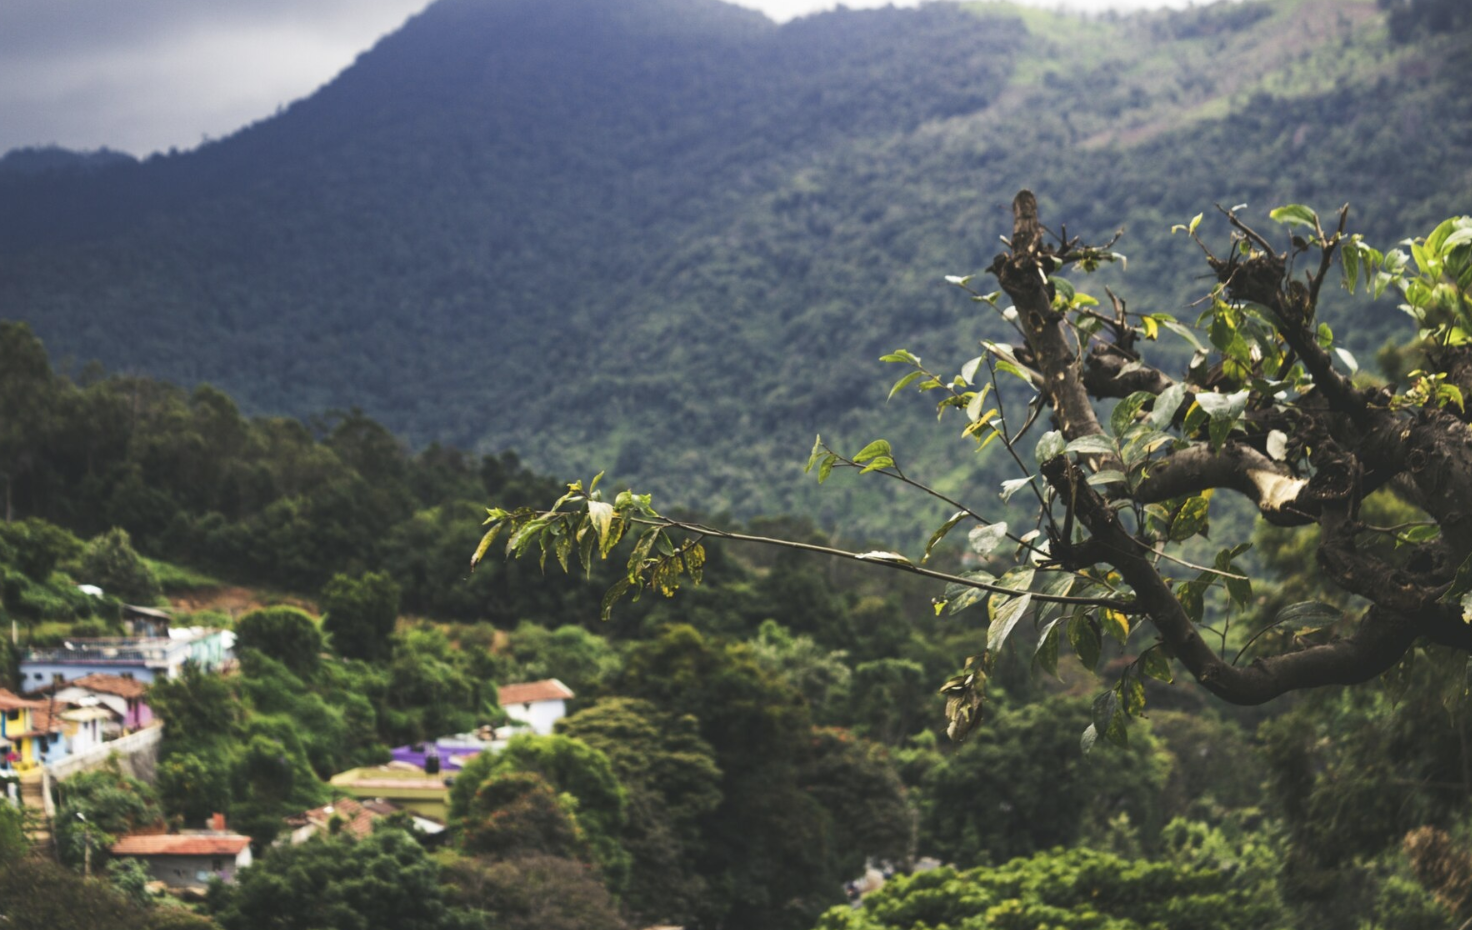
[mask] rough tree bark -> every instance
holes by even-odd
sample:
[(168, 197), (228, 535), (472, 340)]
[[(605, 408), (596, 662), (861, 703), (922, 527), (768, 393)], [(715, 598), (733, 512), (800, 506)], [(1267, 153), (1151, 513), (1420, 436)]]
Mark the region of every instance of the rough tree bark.
[[(1465, 418), (1448, 407), (1395, 405), (1383, 388), (1361, 388), (1334, 367), (1333, 356), (1316, 338), (1314, 316), (1319, 294), (1343, 239), (1344, 211), (1336, 233), (1317, 232), (1318, 263), (1299, 280), (1291, 276), (1289, 254), (1275, 252), (1266, 238), (1226, 210), (1235, 238), (1227, 259), (1206, 255), (1227, 300), (1264, 308), (1281, 342), (1312, 379), (1312, 387), (1286, 403), (1254, 395), (1242, 426), (1215, 449), (1204, 440), (1163, 455), (1131, 492), (1121, 490), (1108, 497), (1087, 483), (1088, 473), (1120, 467), (1106, 455), (1058, 456), (1043, 464), (1043, 474), (1079, 535), (1054, 541), (1052, 553), (1067, 569), (1106, 566), (1118, 571), (1133, 593), (1132, 611), (1150, 622), (1168, 648), (1207, 690), (1234, 704), (1259, 704), (1291, 690), (1362, 682), (1393, 667), (1419, 637), (1472, 652), (1472, 628), (1463, 622), (1460, 604), (1441, 602), (1472, 549), (1472, 435)], [(1160, 540), (1120, 518), (1120, 498), (1144, 505), (1208, 489), (1242, 494), (1273, 524), (1321, 528), (1317, 560), (1328, 579), (1371, 602), (1351, 633), (1331, 642), (1256, 660), (1243, 668), (1226, 660), (1204, 642), (1152, 553)], [(1064, 312), (1054, 309), (1051, 274), (1079, 260), (1079, 242), (1047, 242), (1033, 193), (1022, 190), (1013, 202), (1014, 228), (1009, 250), (997, 256), (990, 269), (1015, 305), (1027, 345), (1017, 354), (1042, 375), (1038, 385), (1057, 428), (1067, 440), (1104, 433), (1092, 402), (1144, 391), (1159, 395), (1178, 382), (1160, 370), (1141, 363), (1134, 329), (1121, 309), (1110, 325), (1112, 339), (1089, 346)], [(1440, 527), (1440, 538), (1394, 564), (1357, 543), (1365, 527), (1357, 518), (1364, 495), (1391, 483)], [(1276, 461), (1261, 451), (1263, 436), (1281, 429), (1309, 452), (1295, 462)], [(1467, 353), (1449, 351), (1436, 360), (1454, 384), (1469, 381)], [(1214, 391), (1207, 374), (1193, 368), (1175, 425), (1198, 394)]]

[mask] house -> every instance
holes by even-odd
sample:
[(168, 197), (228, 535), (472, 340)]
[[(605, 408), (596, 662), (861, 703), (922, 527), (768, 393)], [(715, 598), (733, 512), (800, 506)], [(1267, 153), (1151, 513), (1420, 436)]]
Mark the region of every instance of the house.
[(330, 804), (286, 819), (291, 831), (276, 842), (297, 845), (320, 833), (346, 833), (360, 839), (370, 835), (376, 822), (394, 814), (406, 813), (412, 826), (427, 838), (442, 838), (446, 828), (444, 823), (406, 811), (399, 805), (382, 798), (359, 800), (346, 796)]
[(4, 744), (3, 766), (16, 771), (27, 771), (59, 756), (56, 745), (62, 742), (62, 721), (53, 717), (46, 701), (25, 700), (4, 688), (0, 688), (0, 739)]
[(554, 678), (540, 681), (509, 685), (499, 688), (499, 703), (510, 719), (526, 724), (537, 735), (549, 735), (556, 721), (566, 715), (566, 701), (576, 696), (563, 682)]
[(228, 631), (199, 627), (170, 629), (168, 637), (124, 637), (68, 640), (61, 648), (28, 650), (19, 665), (23, 691), (35, 691), (52, 684), (69, 682), (97, 672), (126, 678), (129, 674), (136, 680), (146, 684), (158, 679), (170, 679), (178, 677), (185, 665), (191, 663), (207, 670), (219, 669), (230, 659), (234, 638)]
[(109, 849), (112, 856), (136, 859), (143, 863), (154, 880), (161, 881), (171, 889), (201, 891), (206, 889), (211, 878), (218, 877), (230, 883), (239, 870), (251, 864), (250, 838), (238, 834), (219, 832), (124, 836)]
[[(115, 716), (109, 708), (96, 704), (76, 707), (61, 711), (58, 715), (61, 721), (65, 744), (65, 755), (78, 755), (94, 749), (105, 741), (107, 732), (116, 725)], [(48, 757), (45, 762), (50, 763), (57, 760)]]
[(487, 727), (482, 727), (479, 731), (443, 736), (431, 742), (421, 742), (393, 748), (391, 754), (392, 761), (412, 765), (432, 774), (442, 770), (453, 774), (472, 758), (485, 750), (497, 751), (504, 747), (505, 741), (502, 734)]
[(445, 776), (438, 774), (431, 775), (411, 764), (394, 762), (386, 765), (352, 769), (333, 776), (329, 783), (336, 791), (359, 800), (385, 799), (417, 815), (443, 823), (448, 813), (448, 782)]
[(103, 673), (92, 673), (45, 690), (51, 691), (58, 702), (79, 706), (99, 705), (105, 707), (115, 715), (115, 722), (105, 729), (108, 734), (132, 732), (150, 724), (155, 719), (145, 699), (148, 686), (132, 677)]
[(164, 611), (154, 608), (127, 604), (123, 604), (120, 611), (122, 620), (131, 635), (135, 637), (164, 637), (168, 635), (172, 620), (171, 615)]

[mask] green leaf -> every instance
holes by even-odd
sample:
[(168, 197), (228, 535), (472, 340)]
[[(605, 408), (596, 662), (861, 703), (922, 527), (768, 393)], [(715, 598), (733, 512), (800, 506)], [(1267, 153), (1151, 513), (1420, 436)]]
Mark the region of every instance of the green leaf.
[(1127, 642), (1131, 629), (1128, 616), (1122, 612), (1108, 607), (1099, 609), (1100, 624), (1108, 634), (1122, 645)]
[(1117, 450), (1113, 441), (1101, 434), (1090, 434), (1074, 439), (1066, 445), (1065, 452), (1105, 455), (1117, 455)]
[(1188, 232), (1194, 234), (1205, 214), (1199, 213), (1191, 219), (1188, 225)]
[(919, 366), (921, 359), (904, 349), (900, 349), (879, 358), (881, 362), (890, 363), (906, 363)]
[(1091, 621), (1086, 611), (1078, 611), (1073, 614), (1069, 620), (1067, 632), (1070, 645), (1085, 668), (1093, 671), (1097, 665), (1102, 647), (1099, 630)]
[(505, 527), (505, 522), (498, 522), (485, 533), (471, 558), (470, 565), (472, 570), (477, 566), (493, 541)]
[(1127, 746), (1126, 719), (1118, 694), (1113, 690), (1101, 693), (1095, 700), (1093, 706), (1093, 727), (1108, 741), (1119, 746)]
[(1208, 525), (1210, 499), (1207, 492), (1187, 499), (1176, 513), (1171, 522), (1169, 536), (1171, 541), (1179, 542), (1201, 533)]
[[(984, 600), (990, 593), (982, 589), (954, 582), (946, 586), (944, 594), (948, 615), (956, 613)], [(995, 584), (995, 576), (987, 572), (978, 570), (965, 573), (960, 577), (989, 584)]]
[(1013, 596), (993, 594), (989, 604), (991, 619), (988, 632), (988, 655), (994, 657), (999, 652), (1018, 621), (1026, 612), (1031, 602), (1031, 593), (1026, 591), (1034, 578), (1034, 569), (1011, 570), (998, 581), (999, 585), (1025, 593)]
[(821, 484), (826, 482), (839, 458), (836, 453), (829, 453), (819, 462), (818, 471), (818, 479)]
[(888, 396), (887, 400), (891, 399), (899, 392), (920, 378), (924, 376), (924, 372), (917, 370), (909, 373), (905, 375), (894, 384)]
[(881, 456), (890, 457), (892, 453), (890, 444), (885, 440), (880, 439), (867, 444), (852, 460), (859, 465)]
[(1196, 402), (1210, 418), (1210, 436), (1213, 450), (1218, 450), (1222, 445), (1244, 411), (1251, 392), (1247, 389), (1231, 394), (1223, 394), (1203, 392), (1196, 395)]
[(1177, 592), (1177, 598), (1188, 618), (1193, 623), (1200, 624), (1204, 613), (1204, 599), (1205, 591), (1210, 587), (1209, 573), (1204, 573), (1196, 579), (1180, 586)]
[[(1026, 613), (1031, 603), (1031, 592), (1018, 597), (1007, 598), (995, 611), (988, 630), (988, 652), (994, 654), (1001, 649), (1017, 623)], [(1001, 595), (994, 595), (992, 601), (993, 605)]]
[(1342, 283), (1345, 290), (1352, 294), (1355, 290), (1359, 272), (1359, 251), (1356, 243), (1352, 241), (1347, 243), (1341, 251), (1341, 258), (1343, 273)]
[(1148, 419), (1149, 424), (1154, 428), (1160, 430), (1167, 430), (1171, 425), (1175, 414), (1184, 400), (1186, 393), (1186, 386), (1182, 383), (1176, 383), (1168, 387), (1157, 396), (1153, 407)]
[[(1472, 592), (1472, 556), (1468, 556), (1460, 565), (1454, 577), (1450, 588), (1438, 600), (1443, 603), (1462, 604), (1464, 595)], [(1463, 617), (1471, 622), (1471, 618)]]
[(616, 602), (626, 594), (631, 586), (630, 580), (626, 577), (620, 577), (605, 593), (602, 599), (600, 616), (603, 621), (610, 620), (612, 608)]
[(948, 737), (959, 743), (980, 722), (984, 708), (984, 691), (986, 679), (984, 663), (979, 656), (968, 657), (963, 673), (953, 677), (942, 686), (939, 693), (946, 698), (945, 714), (948, 722), (947, 731)]
[(1097, 741), (1098, 732), (1095, 724), (1090, 723), (1083, 732), (1080, 739), (1080, 748), (1085, 755), (1089, 754)]
[(585, 523), (578, 529), (577, 538), (578, 550), (581, 563), (584, 567), (586, 575), (590, 576), (593, 565), (593, 554), (596, 544), (596, 533), (589, 531), (589, 526)]
[(1146, 403), (1157, 397), (1148, 391), (1137, 391), (1116, 405), (1111, 414), (1110, 421), (1111, 431), (1115, 437), (1122, 437), (1127, 430), (1132, 426), (1137, 415)]
[(1035, 450), (1035, 459), (1038, 464), (1042, 464), (1064, 453), (1068, 444), (1062, 434), (1056, 430), (1045, 433), (1040, 439)]
[(969, 421), (975, 421), (982, 417), (982, 412), (985, 401), (991, 389), (991, 384), (987, 384), (973, 395), (967, 405), (966, 410), (966, 416)]
[(1174, 680), (1170, 660), (1159, 646), (1148, 650), (1142, 658), (1141, 669), (1145, 675), (1168, 684)]
[(1153, 314), (1155, 319), (1168, 330), (1184, 339), (1197, 351), (1205, 351), (1205, 348), (1195, 334), (1190, 328), (1171, 317), (1164, 314)]
[(1064, 617), (1058, 617), (1048, 623), (1044, 628), (1033, 658), (1034, 663), (1053, 677), (1057, 677), (1057, 667), (1061, 627)]
[(935, 547), (960, 521), (969, 515), (964, 511), (958, 511), (932, 534), (925, 547), (921, 562), (923, 564), (928, 561)]
[(598, 534), (600, 545), (605, 543), (609, 535), (615, 511), (613, 505), (601, 501), (589, 500), (587, 504), (589, 517)]
[(1307, 206), (1296, 204), (1290, 204), (1270, 211), (1270, 217), (1277, 222), (1287, 225), (1304, 225), (1316, 228), (1318, 222), (1317, 214)]
[(819, 459), (824, 453), (824, 447), (821, 439), (821, 435), (817, 435), (808, 462), (804, 469), (805, 474), (810, 472)]
[(1125, 483), (1127, 479), (1126, 473), (1113, 469), (1102, 470), (1086, 479), (1088, 484), (1095, 487), (1113, 483)]
[(1035, 479), (1032, 475), (1026, 478), (1012, 479), (1003, 481), (1001, 485), (1002, 489), (999, 495), (1002, 501), (1007, 502), (1017, 491), (1026, 486)]
[(970, 360), (963, 365), (960, 372), (961, 378), (968, 384), (974, 384), (976, 372), (985, 357), (979, 356)]
[(975, 527), (969, 532), (968, 537), (972, 551), (978, 555), (988, 555), (993, 552), (1005, 537), (1009, 525), (1004, 521), (993, 524), (987, 524)]

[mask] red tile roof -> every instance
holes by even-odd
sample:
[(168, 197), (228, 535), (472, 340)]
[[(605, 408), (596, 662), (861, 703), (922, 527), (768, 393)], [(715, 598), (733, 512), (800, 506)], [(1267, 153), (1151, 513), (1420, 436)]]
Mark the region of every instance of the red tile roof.
[(33, 730), (26, 733), (16, 734), (17, 737), (36, 736), (46, 735), (52, 732), (59, 732), (64, 728), (59, 715), (70, 707), (66, 704), (59, 704), (54, 707), (54, 713), (50, 702), (33, 702), (40, 705), (33, 710), (32, 715)]
[(111, 847), (110, 851), (113, 855), (158, 856), (174, 855), (181, 856), (201, 856), (236, 855), (249, 845), (251, 838), (240, 835), (161, 834), (157, 835), (132, 835), (124, 837)]
[(93, 673), (65, 683), (60, 687), (80, 687), (102, 693), (110, 694), (128, 699), (142, 698), (146, 692), (148, 686), (134, 679), (101, 673)]
[(576, 696), (565, 684), (555, 678), (540, 681), (503, 686), (499, 688), (499, 701), (502, 706), (554, 700), (566, 700)]
[(4, 688), (0, 688), (0, 711), (9, 711), (29, 708), (34, 710), (44, 707), (43, 702), (24, 699)]
[(372, 834), (373, 822), (382, 815), (370, 810), (356, 800), (345, 797), (327, 806), (307, 811), (304, 816), (309, 822), (326, 829), (330, 824), (333, 817), (340, 817), (343, 822), (342, 831), (358, 838), (363, 838)]

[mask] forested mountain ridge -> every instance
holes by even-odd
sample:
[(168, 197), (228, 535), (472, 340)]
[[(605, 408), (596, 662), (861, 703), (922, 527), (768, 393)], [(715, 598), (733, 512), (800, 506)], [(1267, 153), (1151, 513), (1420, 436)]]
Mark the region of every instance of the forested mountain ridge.
[[(516, 447), (537, 469), (571, 475), (600, 468), (708, 509), (767, 513), (810, 502), (796, 472), (815, 431), (860, 444), (877, 435), (932, 448), (948, 440), (914, 423), (912, 399), (879, 410), (887, 385), (871, 359), (898, 346), (959, 364), (994, 326), (941, 280), (986, 265), (1013, 191), (1031, 185), (1070, 232), (1101, 239), (1123, 224), (1130, 271), (1108, 279), (1135, 306), (1180, 313), (1198, 289), (1187, 244), (1167, 231), (1212, 203), (1356, 205), (1355, 228), (1383, 247), (1472, 206), (1472, 178), (1448, 156), (1472, 147), (1465, 34), (1392, 37), (1375, 3), (1275, 0), (1095, 22), (987, 4), (824, 14), (781, 25), (714, 0), (439, 0), (315, 95), (227, 139), (185, 154), (74, 171), (0, 171), (0, 316), (30, 320), (57, 355), (188, 382), (218, 382), (253, 410), (302, 414), (357, 404), (415, 443), (438, 439), (488, 450)], [(862, 510), (856, 530), (874, 531), (894, 513), (869, 489), (823, 494), (822, 520)], [(1378, 346), (1399, 315), (1347, 301), (1357, 349)], [(966, 482), (971, 466), (961, 458), (935, 459), (942, 483)]]

